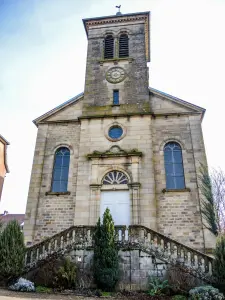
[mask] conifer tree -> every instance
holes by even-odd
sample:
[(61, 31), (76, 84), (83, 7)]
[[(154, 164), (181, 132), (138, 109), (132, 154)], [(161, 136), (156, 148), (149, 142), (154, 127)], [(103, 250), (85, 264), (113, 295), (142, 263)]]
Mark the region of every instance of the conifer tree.
[(111, 291), (114, 289), (119, 277), (118, 252), (117, 248), (115, 244), (115, 232), (114, 223), (109, 209), (107, 208), (104, 213), (103, 217), (103, 221), (101, 225), (100, 217), (97, 223), (96, 228), (94, 235), (94, 277), (98, 287), (106, 291)]
[(216, 247), (214, 251), (214, 261), (213, 266), (214, 274), (222, 285), (223, 284), (225, 283), (225, 235), (222, 235), (217, 238), (217, 240)]
[(24, 241), (24, 237), (18, 222), (14, 220), (14, 221), (9, 222), (0, 234), (0, 277), (7, 282), (20, 276), (23, 270), (24, 266), (25, 248)]

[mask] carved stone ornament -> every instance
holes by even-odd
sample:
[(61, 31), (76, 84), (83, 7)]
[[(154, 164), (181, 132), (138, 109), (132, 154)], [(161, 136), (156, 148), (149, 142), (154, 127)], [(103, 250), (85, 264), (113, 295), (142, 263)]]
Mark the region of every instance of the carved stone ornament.
[(120, 67), (113, 67), (109, 69), (106, 74), (106, 80), (111, 83), (118, 83), (124, 80), (126, 76), (126, 73), (124, 69)]
[(143, 155), (142, 152), (137, 149), (125, 150), (122, 149), (118, 146), (112, 146), (109, 150), (101, 152), (96, 150), (89, 154), (87, 156), (88, 159), (96, 158), (113, 157), (127, 157), (136, 156), (140, 157)]

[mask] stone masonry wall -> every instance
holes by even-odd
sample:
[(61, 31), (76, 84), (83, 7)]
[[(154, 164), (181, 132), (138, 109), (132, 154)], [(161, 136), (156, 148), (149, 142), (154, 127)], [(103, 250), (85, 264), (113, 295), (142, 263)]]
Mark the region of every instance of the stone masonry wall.
[[(74, 223), (74, 213), (76, 189), (77, 167), (79, 144), (80, 127), (79, 123), (54, 123), (56, 124), (44, 125), (40, 125), (39, 127), (33, 166), (26, 213), (26, 218), (24, 231), (25, 233), (26, 242), (37, 242), (43, 239), (61, 231), (73, 225)], [(51, 190), (51, 184), (54, 159), (54, 155), (57, 148), (62, 146), (67, 146), (70, 150), (70, 163), (68, 185), (68, 190), (71, 194), (65, 195), (48, 194)]]
[[(193, 145), (193, 136), (190, 127), (189, 116), (173, 116), (168, 117), (159, 117), (154, 120), (153, 125), (153, 139), (154, 159), (156, 182), (157, 216), (158, 231), (176, 239), (180, 242), (184, 243), (196, 249), (203, 250), (203, 235), (201, 218), (199, 206), (199, 196), (198, 192), (196, 168)], [(183, 160), (186, 189), (182, 191), (162, 191), (166, 188), (163, 147), (167, 141), (177, 141), (182, 147)], [(202, 148), (199, 158), (205, 155), (204, 150)], [(198, 125), (200, 127), (200, 120)]]
[[(161, 279), (164, 279), (166, 275), (168, 265), (162, 261), (157, 259), (138, 249), (134, 249), (126, 250), (121, 249), (118, 254), (119, 256), (119, 272), (120, 276), (119, 281), (116, 287), (117, 290), (148, 290), (149, 277), (157, 277)], [(77, 266), (77, 288), (96, 288), (94, 281), (93, 272), (93, 249), (83, 249), (81, 250), (73, 250), (67, 254), (71, 259)], [(34, 281), (38, 278), (38, 284), (45, 284), (41, 280), (40, 276), (38, 276), (38, 270), (28, 273), (27, 278)]]
[[(102, 119), (82, 120), (81, 125), (80, 146), (79, 155), (78, 172), (75, 217), (75, 225), (94, 225), (99, 217), (100, 199), (100, 189), (93, 198), (90, 184), (100, 184), (104, 174), (113, 169), (125, 170), (129, 175), (131, 179), (131, 183), (134, 181), (140, 183), (141, 187), (140, 190), (139, 213), (140, 215), (137, 223), (156, 229), (156, 224), (155, 187), (155, 183), (153, 167), (151, 129), (151, 116), (135, 116), (126, 118), (108, 118)], [(94, 178), (92, 178), (92, 174), (93, 162), (87, 159), (87, 155), (95, 151), (105, 151), (110, 149), (112, 145), (118, 145), (121, 149), (128, 150), (136, 148), (143, 153), (143, 157), (139, 160), (137, 175), (132, 168), (132, 164), (130, 160), (125, 160), (122, 164), (120, 158), (100, 159), (97, 165)], [(123, 139), (114, 143), (108, 139), (106, 134), (110, 125), (116, 123), (121, 125), (126, 133)], [(95, 206), (95, 216), (91, 215), (92, 206)], [(132, 206), (132, 194), (131, 196), (131, 208)], [(132, 217), (131, 224), (134, 224)]]
[[(147, 64), (145, 54), (145, 38), (144, 23), (137, 23), (131, 24), (122, 23), (118, 25), (112, 24), (90, 28), (89, 29), (87, 59), (85, 85), (84, 98), (84, 109), (86, 105), (108, 105), (112, 104), (112, 96), (110, 92), (113, 88), (116, 89), (119, 87), (123, 94), (123, 102), (136, 104), (137, 102), (148, 101), (148, 79)], [(125, 59), (121, 60), (119, 59), (115, 64), (113, 61), (109, 62), (109, 60), (103, 60), (103, 44), (104, 38), (109, 31), (116, 38), (118, 38), (121, 31), (127, 31), (129, 36), (129, 56), (132, 60), (129, 61)], [(119, 84), (113, 84), (106, 82), (105, 75), (108, 69), (115, 66), (124, 67), (128, 76), (124, 81)]]

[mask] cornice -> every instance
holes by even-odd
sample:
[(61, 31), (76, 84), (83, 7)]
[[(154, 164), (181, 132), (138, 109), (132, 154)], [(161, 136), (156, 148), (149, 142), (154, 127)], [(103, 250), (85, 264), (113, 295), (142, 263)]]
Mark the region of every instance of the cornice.
[(137, 149), (126, 150), (122, 149), (118, 146), (114, 145), (116, 146), (112, 146), (109, 150), (101, 152), (96, 150), (91, 153), (86, 155), (87, 158), (90, 159), (101, 158), (118, 157), (129, 157), (133, 156), (138, 157), (142, 157), (143, 155), (143, 153)]

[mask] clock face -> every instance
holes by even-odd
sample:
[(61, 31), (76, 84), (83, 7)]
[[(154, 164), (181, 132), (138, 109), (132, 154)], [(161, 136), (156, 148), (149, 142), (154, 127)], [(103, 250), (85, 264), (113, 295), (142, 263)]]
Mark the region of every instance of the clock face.
[(109, 69), (106, 74), (106, 80), (111, 83), (118, 83), (124, 80), (126, 76), (125, 70), (123, 68), (119, 67), (114, 67), (110, 69)]

